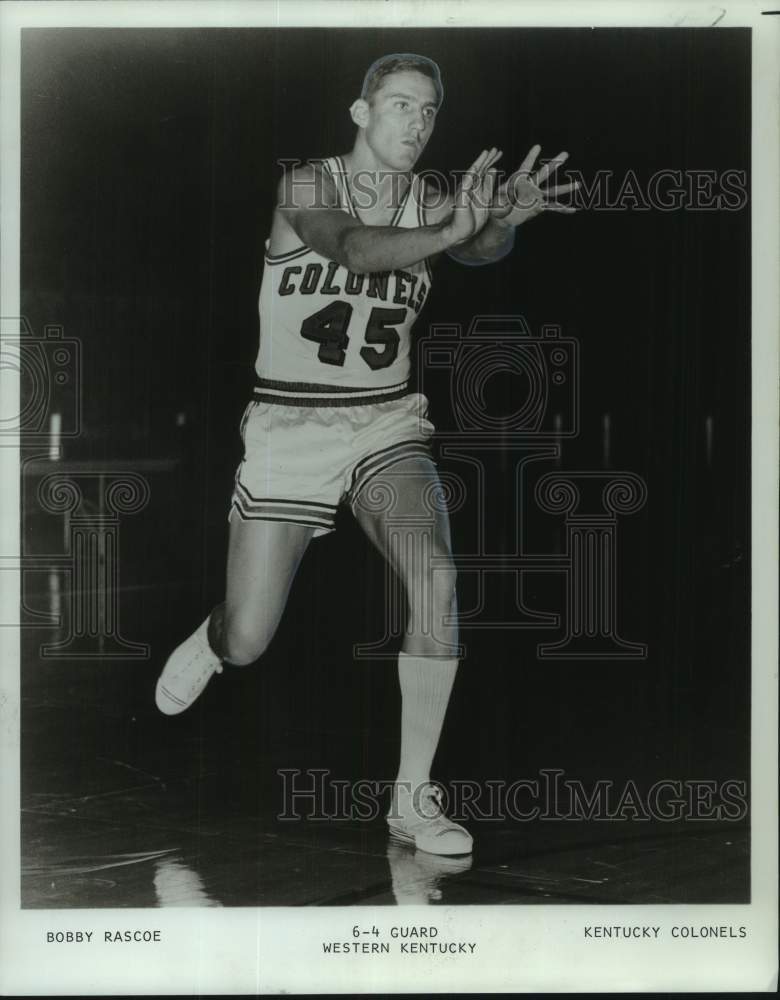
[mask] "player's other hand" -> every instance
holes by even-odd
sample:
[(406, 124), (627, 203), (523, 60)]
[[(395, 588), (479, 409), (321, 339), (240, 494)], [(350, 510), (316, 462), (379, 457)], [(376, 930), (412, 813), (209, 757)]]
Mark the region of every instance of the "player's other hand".
[(449, 247), (469, 240), (479, 232), (490, 218), (496, 183), (496, 171), (492, 165), (503, 155), (498, 149), (492, 148), (482, 152), (467, 171), (454, 196), (453, 212), (441, 230)]
[(568, 152), (562, 152), (534, 171), (534, 165), (541, 150), (540, 145), (534, 145), (524, 159), (520, 166), (497, 191), (495, 201), (490, 212), (491, 216), (502, 220), (506, 223), (516, 226), (546, 211), (551, 211), (563, 214), (573, 214), (578, 210), (573, 207), (560, 204), (555, 200), (557, 196), (571, 192), (580, 187), (578, 182), (543, 187), (551, 176), (568, 158)]

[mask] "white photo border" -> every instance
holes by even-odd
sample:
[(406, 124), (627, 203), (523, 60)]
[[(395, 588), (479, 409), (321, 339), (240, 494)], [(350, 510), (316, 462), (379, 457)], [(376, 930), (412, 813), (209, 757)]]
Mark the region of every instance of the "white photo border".
[[(151, 2), (5, 3), (0, 7), (1, 117), (2, 161), (0, 199), (2, 218), (0, 314), (19, 317), (20, 33), (23, 27), (363, 26), (410, 27), (518, 26), (749, 27), (753, 30), (752, 245), (752, 557), (751, 904), (742, 906), (674, 906), (673, 922), (739, 923), (749, 927), (746, 940), (721, 942), (705, 954), (692, 942), (668, 942), (652, 949), (632, 940), (612, 944), (609, 954), (582, 941), (583, 921), (609, 922), (610, 906), (438, 907), (434, 919), (451, 937), (479, 942), (477, 956), (404, 964), (389, 955), (325, 959), (318, 945), (324, 936), (348, 939), (355, 911), (292, 908), (29, 911), (19, 909), (19, 633), (0, 627), (0, 847), (0, 993), (21, 995), (330, 993), (337, 992), (675, 991), (775, 991), (777, 970), (777, 606), (778, 335), (780, 315), (778, 294), (779, 198), (780, 16), (764, 15), (760, 3), (608, 3), (400, 2)], [(0, 447), (1, 621), (18, 613), (19, 577), (13, 562), (19, 555), (18, 448)], [(142, 945), (93, 944), (88, 953), (75, 946), (46, 947), (42, 929), (75, 930), (88, 924), (96, 929), (161, 928), (165, 942), (153, 951)], [(385, 932), (394, 924), (432, 921), (431, 911), (410, 906), (400, 915), (391, 908), (361, 908), (361, 916)], [(641, 923), (670, 924), (669, 906), (619, 906), (621, 922), (639, 910)], [(13, 372), (1, 367), (3, 412), (18, 410), (19, 388)]]

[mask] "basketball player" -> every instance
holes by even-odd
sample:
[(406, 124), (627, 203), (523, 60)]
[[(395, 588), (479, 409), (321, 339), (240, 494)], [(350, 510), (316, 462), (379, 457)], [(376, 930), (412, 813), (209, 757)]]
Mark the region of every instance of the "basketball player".
[[(400, 764), (387, 822), (394, 837), (434, 854), (467, 854), (473, 846), (470, 834), (443, 814), (430, 772), (457, 666), (455, 583), (447, 510), (430, 508), (439, 480), (427, 443), (435, 430), (426, 417), (427, 399), (408, 390), (410, 330), (430, 291), (433, 261), (444, 251), (464, 264), (484, 264), (504, 257), (512, 249), (516, 226), (543, 211), (574, 212), (553, 199), (575, 186), (539, 187), (567, 156), (563, 154), (531, 173), (540, 149), (536, 145), (504, 185), (496, 184), (498, 149), (483, 150), (447, 202), (425, 189), (413, 168), (433, 133), (444, 94), (438, 66), (426, 57), (398, 53), (377, 60), (366, 73), (360, 97), (349, 110), (357, 131), (351, 152), (289, 171), (280, 181), (259, 300), (260, 334), (256, 389), (240, 425), (245, 449), (231, 503), (226, 599), (168, 659), (157, 685), (156, 702), (162, 712), (173, 715), (189, 707), (224, 664), (248, 665), (260, 658), (276, 631), (297, 569), (311, 540), (333, 530), (337, 506), (347, 504), (368, 538), (390, 563), (405, 589), (409, 614), (398, 666), (402, 701)], [(370, 501), (379, 485), (392, 497), (392, 518), (425, 513), (410, 525), (402, 546), (388, 529), (388, 506)], [(426, 569), (422, 554), (427, 549), (436, 568)]]

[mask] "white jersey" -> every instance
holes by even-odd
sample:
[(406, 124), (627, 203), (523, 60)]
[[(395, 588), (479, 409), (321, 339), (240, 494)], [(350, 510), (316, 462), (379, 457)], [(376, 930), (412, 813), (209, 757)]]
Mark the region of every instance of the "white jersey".
[[(402, 397), (408, 390), (411, 328), (425, 301), (432, 283), (428, 260), (390, 272), (356, 274), (336, 262), (323, 257), (305, 244), (282, 255), (270, 255), (266, 241), (265, 267), (259, 300), (260, 344), (255, 368), (259, 380), (254, 395), (262, 400), (309, 405), (354, 405), (357, 401), (375, 402)], [(424, 225), (421, 178), (414, 175), (390, 225), (414, 229)], [(330, 173), (336, 187), (339, 209), (360, 218), (349, 191), (345, 167), (340, 156), (323, 161), (323, 169)]]

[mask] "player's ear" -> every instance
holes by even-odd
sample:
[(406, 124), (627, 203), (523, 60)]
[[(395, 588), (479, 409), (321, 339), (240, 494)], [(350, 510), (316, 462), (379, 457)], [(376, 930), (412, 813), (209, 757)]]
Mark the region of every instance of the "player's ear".
[(370, 111), (368, 102), (361, 98), (354, 101), (349, 110), (353, 122), (359, 127), (365, 128), (368, 123)]

